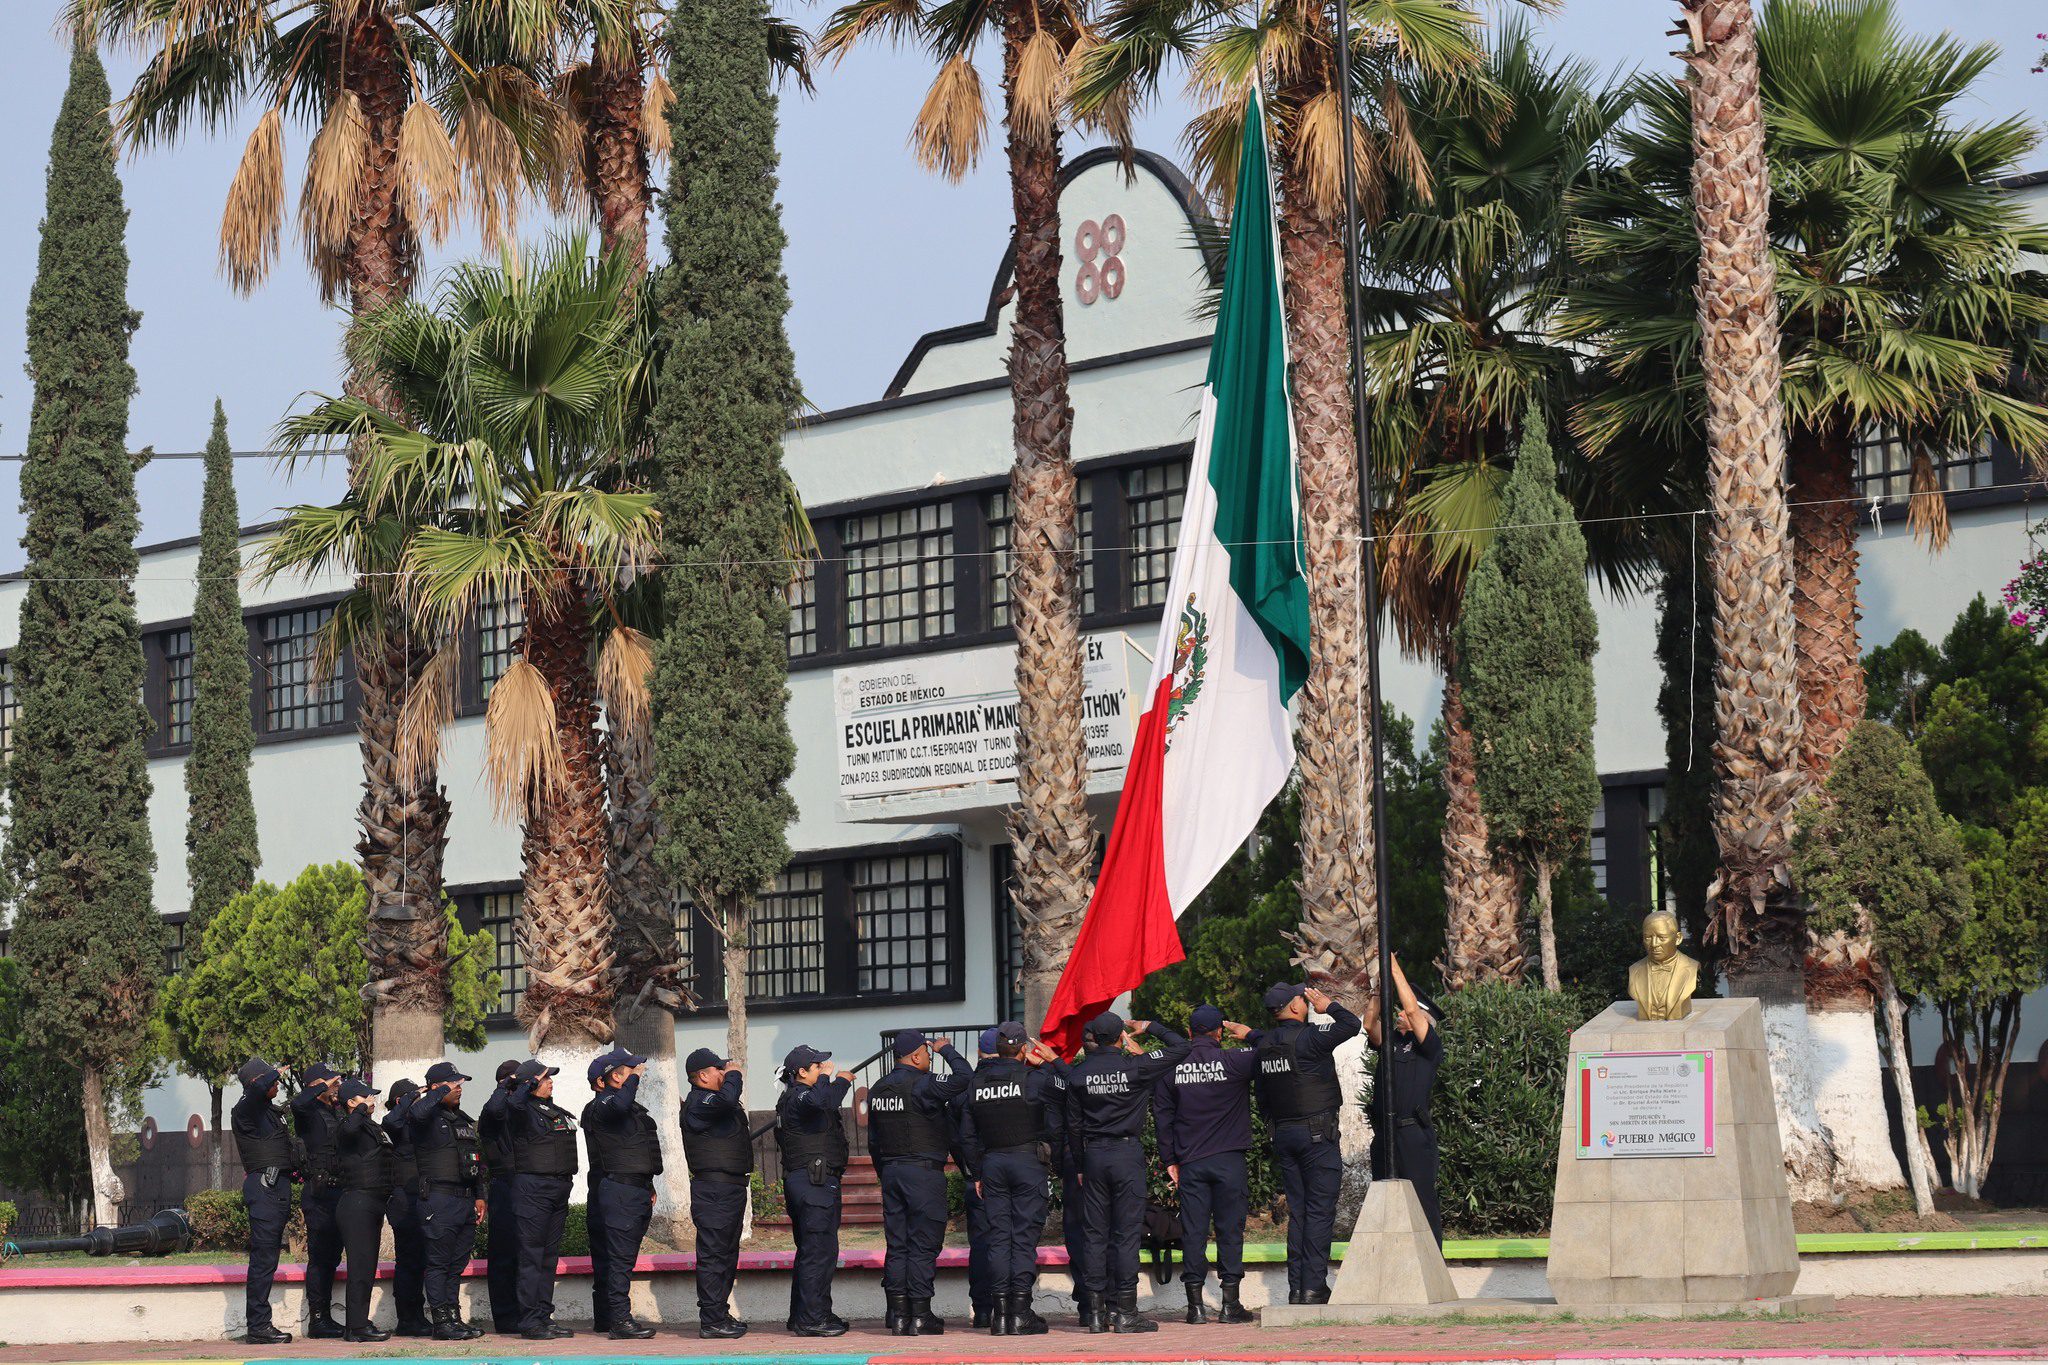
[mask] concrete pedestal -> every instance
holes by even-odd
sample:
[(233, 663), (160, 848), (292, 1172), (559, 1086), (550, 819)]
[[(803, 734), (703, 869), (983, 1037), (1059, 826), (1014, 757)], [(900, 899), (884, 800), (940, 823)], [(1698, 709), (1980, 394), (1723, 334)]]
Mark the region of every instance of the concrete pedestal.
[(1459, 1297), (1411, 1182), (1403, 1180), (1380, 1180), (1371, 1182), (1333, 1285), (1330, 1303), (1315, 1305), (1272, 1304), (1259, 1311), (1262, 1326), (1321, 1322), (1368, 1322), (1406, 1312), (1434, 1313), (1456, 1310)]
[(1572, 1053), (1628, 1051), (1713, 1051), (1713, 1155), (1592, 1160), (1578, 1157), (1580, 1106), (1568, 1099), (1563, 1110), (1547, 1282), (1560, 1306), (1580, 1311), (1740, 1311), (1747, 1305), (1790, 1298), (1800, 1274), (1760, 1006), (1755, 999), (1696, 1000), (1689, 1018), (1672, 1021), (1640, 1021), (1632, 1001), (1613, 1005), (1572, 1035)]

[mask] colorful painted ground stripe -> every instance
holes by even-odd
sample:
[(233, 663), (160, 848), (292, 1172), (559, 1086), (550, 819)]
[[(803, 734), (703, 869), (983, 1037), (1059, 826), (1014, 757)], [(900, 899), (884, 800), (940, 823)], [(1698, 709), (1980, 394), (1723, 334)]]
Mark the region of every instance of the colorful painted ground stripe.
[(1295, 758), (1288, 704), (1307, 678), (1309, 621), (1278, 247), (1261, 104), (1255, 95), (1242, 148), (1228, 257), (1172, 573), (1148, 691), (1097, 888), (1043, 1025), (1043, 1036), (1066, 1053), (1078, 1046), (1083, 1025), (1151, 972), (1182, 959), (1176, 919), (1252, 831), (1267, 804), (1282, 789)]

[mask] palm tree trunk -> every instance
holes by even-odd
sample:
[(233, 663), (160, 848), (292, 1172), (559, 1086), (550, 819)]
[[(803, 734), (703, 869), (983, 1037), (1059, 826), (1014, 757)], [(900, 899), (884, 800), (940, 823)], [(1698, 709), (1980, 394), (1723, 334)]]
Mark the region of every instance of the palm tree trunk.
[(1300, 707), (1297, 742), (1301, 781), (1301, 922), (1294, 939), (1298, 957), (1311, 977), (1352, 1003), (1364, 1000), (1377, 976), (1369, 754), (1365, 737), (1362, 695), (1364, 635), (1357, 453), (1353, 437), (1342, 243), (1335, 226), (1313, 210), (1296, 153), (1280, 155), (1280, 233), (1292, 373), (1312, 633), (1310, 669)]
[(1764, 918), (1795, 917), (1787, 866), (1791, 809), (1805, 789), (1793, 614), (1793, 578), (1785, 492), (1786, 464), (1775, 274), (1768, 248), (1768, 189), (1754, 17), (1748, 0), (1682, 0), (1695, 36), (1688, 85), (1693, 116), (1695, 220), (1701, 243), (1698, 296), (1702, 370), (1708, 402), (1709, 488), (1713, 515), (1708, 564), (1714, 593), (1717, 787), (1714, 824), (1723, 862), (1715, 894), (1720, 925), (1737, 946), (1759, 934)]
[(593, 92), (588, 136), (595, 175), (593, 189), (602, 240), (607, 250), (625, 249), (633, 256), (637, 274), (644, 275), (647, 267), (647, 219), (650, 200), (648, 155), (641, 124), (645, 94), (643, 73), (644, 55), (636, 39), (626, 51), (610, 52), (601, 44), (589, 63)]
[(406, 211), (399, 162), (400, 129), (410, 97), (409, 67), (383, 5), (357, 5), (340, 48), (343, 86), (358, 95), (366, 125), (365, 162), (359, 180), (346, 260), (341, 263), (351, 306), (357, 317), (409, 296), (417, 270), (418, 240)]
[(1091, 892), (1095, 831), (1086, 807), (1087, 753), (1083, 724), (1084, 670), (1078, 591), (1078, 527), (1071, 439), (1073, 425), (1060, 279), (1059, 146), (1056, 135), (1032, 136), (1020, 128), (1014, 105), (1019, 59), (1031, 32), (1031, 13), (1020, 5), (1004, 7), (1004, 88), (1009, 102), (1007, 146), (1015, 227), (1015, 311), (1008, 362), (1013, 418), (1012, 609), (1016, 642), (1018, 803), (1005, 816), (1015, 855), (1014, 907), (1021, 924), (1023, 990), (1027, 1020), (1042, 1019), (1072, 947)]
[(1444, 776), (1447, 795), (1446, 818), (1442, 838), (1447, 915), (1444, 983), (1451, 991), (1482, 982), (1520, 983), (1527, 965), (1520, 925), (1520, 878), (1510, 862), (1495, 855), (1477, 790), (1475, 748), (1464, 710), (1455, 657), (1446, 659), (1442, 714), (1446, 741)]
[(1798, 424), (1789, 431), (1787, 470), (1792, 502), (1788, 510), (1793, 560), (1793, 603), (1797, 672), (1803, 727), (1801, 758), (1816, 781), (1824, 779), (1852, 730), (1865, 714), (1866, 692), (1858, 638), (1859, 559), (1851, 432), (1845, 422), (1834, 421), (1819, 427)]

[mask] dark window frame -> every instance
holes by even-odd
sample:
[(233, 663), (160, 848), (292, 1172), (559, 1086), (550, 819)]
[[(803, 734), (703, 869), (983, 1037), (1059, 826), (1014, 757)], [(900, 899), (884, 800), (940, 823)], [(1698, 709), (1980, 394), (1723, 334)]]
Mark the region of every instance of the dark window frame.
[[(333, 607), (347, 595), (344, 590), (294, 599), (244, 607), (242, 617), (246, 637), (251, 681), (248, 701), (254, 744), (261, 746), (355, 733), (360, 698), (352, 650), (344, 652), (341, 662), (342, 712), (340, 721), (304, 729), (270, 730), (265, 725), (265, 669), (263, 623), (271, 617)], [(190, 616), (149, 623), (143, 637), (145, 663), (144, 702), (152, 724), (145, 748), (149, 758), (184, 756), (190, 752), (190, 741), (174, 744), (168, 741), (168, 704), (165, 647), (171, 635), (192, 629)]]

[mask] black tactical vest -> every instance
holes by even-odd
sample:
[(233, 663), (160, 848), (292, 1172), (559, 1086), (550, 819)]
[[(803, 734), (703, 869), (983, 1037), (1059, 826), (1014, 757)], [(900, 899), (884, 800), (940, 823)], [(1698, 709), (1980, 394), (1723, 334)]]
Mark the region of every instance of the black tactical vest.
[(605, 1111), (594, 1102), (585, 1115), (586, 1132), (594, 1148), (593, 1168), (612, 1175), (651, 1175), (664, 1170), (658, 1134), (652, 1116), (638, 1104), (632, 1105), (624, 1122), (609, 1121)]
[(508, 1176), (514, 1172), (515, 1167), (509, 1135), (508, 1117), (487, 1112), (480, 1118), (478, 1126), (484, 1157), (493, 1176)]
[(362, 1128), (340, 1151), (340, 1173), (343, 1186), (352, 1190), (389, 1192), (395, 1186), (397, 1175), (397, 1159), (390, 1135), (381, 1125), (373, 1121)]
[(459, 1185), (467, 1184), (483, 1172), (483, 1156), (476, 1123), (465, 1112), (439, 1105), (428, 1122), (437, 1131), (444, 1131), (447, 1140), (434, 1145), (415, 1140), (415, 1157), (420, 1177), (433, 1183)]
[(567, 1111), (548, 1101), (531, 1096), (527, 1101), (529, 1108), (541, 1116), (540, 1131), (536, 1132), (530, 1125), (515, 1133), (512, 1142), (514, 1160), (519, 1173), (548, 1176), (573, 1176), (578, 1170), (576, 1121)]
[(928, 1157), (943, 1161), (950, 1145), (950, 1134), (942, 1116), (927, 1111), (915, 1098), (912, 1087), (926, 1074), (906, 1067), (896, 1068), (868, 1091), (868, 1119), (871, 1153), (877, 1161), (909, 1157)]
[(1042, 1140), (1045, 1126), (1045, 1104), (1029, 1095), (1030, 1068), (1015, 1060), (999, 1060), (986, 1063), (976, 1071), (969, 1102), (976, 1133), (984, 1149), (991, 1152), (1028, 1147)]
[(708, 1175), (745, 1179), (753, 1170), (753, 1150), (750, 1136), (743, 1114), (727, 1114), (714, 1132), (696, 1132), (687, 1123), (681, 1126), (687, 1165), (693, 1177)]
[(303, 1150), (302, 1164), (307, 1171), (323, 1177), (333, 1177), (337, 1171), (339, 1160), (338, 1141), (339, 1117), (333, 1108), (323, 1102), (311, 1104), (303, 1109), (294, 1109), (295, 1128)]
[(281, 1130), (274, 1133), (257, 1136), (237, 1136), (237, 1149), (245, 1173), (274, 1168), (289, 1170), (296, 1165), (292, 1136)]
[(382, 1129), (390, 1136), (396, 1164), (396, 1178), (399, 1186), (408, 1188), (417, 1184), (418, 1170), (408, 1125), (402, 1108), (388, 1112), (381, 1120)]
[(1261, 1108), (1268, 1122), (1290, 1122), (1315, 1118), (1338, 1111), (1343, 1101), (1333, 1062), (1327, 1058), (1309, 1060), (1301, 1057), (1298, 1042), (1309, 1026), (1281, 1024), (1265, 1032), (1257, 1048), (1259, 1068), (1258, 1089)]
[(827, 1115), (830, 1120), (820, 1132), (804, 1132), (792, 1126), (788, 1105), (778, 1105), (776, 1136), (785, 1171), (791, 1172), (821, 1160), (828, 1174), (836, 1175), (844, 1171), (850, 1155), (849, 1143), (837, 1114)]

